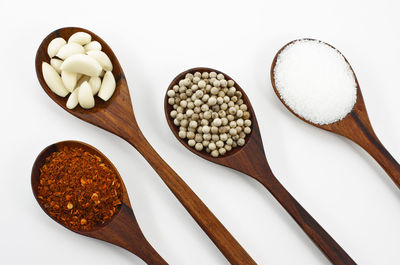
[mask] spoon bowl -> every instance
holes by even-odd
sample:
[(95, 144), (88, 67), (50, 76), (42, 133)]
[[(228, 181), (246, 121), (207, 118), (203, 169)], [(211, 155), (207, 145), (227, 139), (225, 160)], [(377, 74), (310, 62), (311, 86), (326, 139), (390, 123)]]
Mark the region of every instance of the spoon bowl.
[[(173, 120), (170, 116), (170, 113), (174, 108), (168, 104), (168, 96), (166, 92), (164, 103), (164, 109), (167, 122), (171, 130), (177, 139), (189, 150), (199, 156), (210, 161), (239, 171), (255, 179), (265, 186), (310, 238), (320, 249), (333, 264), (356, 264), (351, 258), (340, 246), (318, 223), (292, 196), (283, 186), (273, 174), (268, 164), (265, 154), (259, 128), (254, 110), (249, 99), (243, 89), (235, 81), (235, 88), (242, 92), (244, 102), (247, 106), (251, 116), (252, 125), (251, 126), (251, 133), (245, 137), (246, 142), (243, 146), (234, 148), (225, 155), (220, 156), (216, 158), (212, 156), (205, 151), (198, 151), (192, 147), (190, 147), (186, 141), (180, 138), (178, 134), (179, 128), (174, 124)], [(214, 69), (202, 67), (198, 67), (183, 72), (176, 77), (171, 83), (167, 91), (173, 88), (187, 73), (204, 72), (214, 72), (223, 74), (227, 80), (233, 79), (224, 73)]]
[[(228, 260), (233, 264), (256, 264), (250, 256), (201, 200), (182, 179), (159, 155), (149, 143), (141, 131), (136, 121), (126, 79), (121, 66), (117, 58), (105, 41), (91, 31), (82, 28), (72, 27), (57, 29), (48, 35), (39, 46), (36, 56), (35, 63), (37, 76), (40, 84), (49, 97), (65, 110), (71, 114), (83, 120), (108, 131), (120, 137), (125, 140), (140, 152), (158, 174), (179, 201)], [(91, 34), (93, 40), (98, 41), (102, 46), (103, 51), (107, 54), (113, 65), (113, 74), (116, 80), (116, 88), (112, 97), (106, 103), (100, 99), (96, 99), (96, 104), (94, 108), (88, 110), (80, 108), (79, 106), (74, 109), (68, 109), (65, 104), (67, 99), (58, 96), (53, 93), (47, 85), (42, 74), (41, 65), (43, 61), (48, 62), (50, 59), (47, 54), (47, 47), (50, 41), (58, 36), (67, 39), (74, 33), (81, 31)]]
[[(117, 170), (108, 158), (97, 149), (85, 143), (74, 141), (63, 141), (51, 145), (45, 148), (37, 157), (32, 168), (31, 179), (32, 190), (35, 198), (44, 212), (51, 218), (58, 223), (68, 229), (79, 234), (105, 241), (123, 248), (131, 252), (139, 257), (148, 264), (167, 264), (159, 254), (154, 249), (146, 239), (143, 234), (135, 217), (128, 195), (127, 191), (122, 179)], [(103, 224), (97, 226), (90, 230), (77, 230), (69, 228), (51, 216), (38, 200), (37, 193), (40, 180), (40, 170), (45, 163), (47, 158), (53, 153), (63, 149), (64, 147), (75, 148), (80, 148), (101, 158), (104, 164), (108, 166), (117, 176), (121, 184), (122, 190), (122, 203), (117, 211), (112, 218)]]
[[(343, 56), (344, 60), (348, 65), (353, 74), (355, 80), (357, 92), (356, 93), (356, 101), (351, 111), (341, 120), (328, 124), (317, 124), (305, 119), (296, 113), (285, 103), (276, 87), (275, 72), (275, 67), (280, 53), (288, 46), (300, 40), (295, 40), (288, 43), (279, 50), (275, 56), (272, 63), (270, 73), (272, 85), (275, 93), (286, 108), (298, 118), (314, 126), (343, 136), (351, 140), (360, 146), (370, 154), (381, 166), (391, 178), (396, 185), (400, 188), (400, 166), (399, 164), (382, 144), (376, 135), (369, 119), (362, 94), (357, 78), (353, 69), (347, 59)], [(336, 48), (329, 44), (324, 43), (337, 51), (341, 54)], [(302, 39), (314, 41), (313, 39)]]
[[(179, 137), (179, 129), (173, 122), (173, 120), (170, 116), (170, 112), (174, 109), (172, 105), (168, 104), (168, 95), (166, 95), (164, 102), (164, 111), (169, 126), (171, 130), (177, 139), (188, 149), (197, 155), (201, 156), (203, 158), (215, 163), (220, 164), (233, 168), (231, 165), (232, 160), (236, 153), (246, 148), (246, 146), (253, 140), (257, 138), (251, 135), (258, 132), (258, 126), (257, 121), (254, 115), (251, 115), (250, 119), (252, 123), (251, 128), (251, 133), (246, 135), (245, 140), (245, 144), (241, 147), (234, 148), (230, 151), (224, 155), (216, 158), (212, 156), (203, 149), (202, 151), (197, 151), (195, 148), (188, 145), (187, 141)], [(167, 90), (171, 90), (174, 86), (178, 84), (180, 80), (185, 78), (185, 75), (189, 73), (202, 72), (209, 72), (213, 71), (218, 74), (220, 73), (224, 75), (226, 80), (234, 80), (226, 74), (216, 70), (210, 68), (202, 67), (197, 67), (185, 71), (176, 76), (170, 84)], [(254, 111), (247, 96), (241, 87), (235, 82), (235, 88), (242, 93), (243, 100), (246, 104), (250, 113), (254, 113)]]

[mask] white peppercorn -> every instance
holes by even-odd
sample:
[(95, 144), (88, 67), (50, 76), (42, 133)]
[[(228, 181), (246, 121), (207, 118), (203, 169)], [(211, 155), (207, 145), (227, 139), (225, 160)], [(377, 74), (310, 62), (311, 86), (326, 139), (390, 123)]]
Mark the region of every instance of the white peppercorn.
[(178, 134), (180, 138), (185, 138), (186, 136), (186, 132), (181, 130), (181, 132), (180, 130)]
[(228, 139), (228, 137), (226, 133), (221, 133), (223, 134), (219, 134), (221, 135), (219, 136), (221, 141), (225, 141), (224, 142)]
[(205, 88), (206, 86), (206, 82), (204, 80), (200, 80), (198, 83), (198, 87), (201, 88)]
[(209, 143), (208, 147), (210, 150), (215, 150), (216, 148), (216, 144), (214, 142), (210, 142), (210, 145)]
[(188, 126), (188, 120), (184, 119), (180, 121), (180, 126), (184, 127), (184, 128)]
[(175, 95), (175, 91), (173, 90), (168, 90), (167, 94), (169, 98), (170, 97), (174, 97)]
[(203, 139), (208, 141), (211, 140), (211, 134), (210, 133), (206, 133), (204, 134), (203, 135)]
[(218, 148), (220, 148), (224, 146), (224, 142), (220, 140), (217, 140), (219, 141), (215, 141), (217, 142), (215, 143)]
[(193, 139), (197, 142), (202, 142), (203, 140), (202, 134), (198, 133), (194, 136), (196, 137)]
[(197, 126), (197, 122), (195, 121), (190, 121), (189, 126), (191, 128), (196, 128)]
[(201, 111), (205, 112), (205, 111), (209, 110), (209, 106), (207, 104), (203, 104), (201, 107)]
[(229, 129), (229, 134), (233, 136), (237, 134), (237, 132), (234, 128), (230, 128), (232, 129)]
[(195, 149), (198, 151), (202, 151), (203, 149), (203, 144), (199, 143), (196, 143), (195, 145)]
[(191, 139), (189, 140), (188, 141), (188, 145), (191, 146), (195, 146), (196, 143), (195, 140)]
[(177, 111), (175, 110), (171, 111), (170, 114), (171, 118), (176, 118), (177, 114)]
[(225, 155), (226, 153), (226, 149), (222, 147), (223, 148), (219, 148), (218, 151), (220, 155)]
[(204, 134), (208, 134), (210, 131), (210, 127), (208, 126), (203, 126), (202, 131)]
[[(219, 91), (219, 89), (215, 86), (210, 89), (210, 93), (213, 95), (217, 95)], [(213, 83), (217, 82), (219, 81), (216, 81)]]
[(207, 112), (204, 112), (204, 118), (206, 119), (210, 119), (212, 115), (213, 114), (209, 111), (205, 111)]
[(211, 106), (215, 106), (213, 105), (217, 104), (217, 99), (214, 97), (210, 97), (208, 100), (208, 105)]
[(219, 155), (219, 154), (218, 150), (213, 150), (211, 153), (212, 156), (214, 157), (218, 157)]

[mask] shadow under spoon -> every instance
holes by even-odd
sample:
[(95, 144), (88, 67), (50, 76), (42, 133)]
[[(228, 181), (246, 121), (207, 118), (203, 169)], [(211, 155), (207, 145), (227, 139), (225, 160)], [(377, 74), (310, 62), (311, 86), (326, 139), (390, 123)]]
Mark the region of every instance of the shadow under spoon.
[[(49, 34), (42, 42), (37, 52), (35, 62), (36, 71), (38, 79), (42, 87), (49, 97), (61, 107), (71, 114), (83, 120), (106, 130), (124, 139), (140, 152), (157, 173), (172, 192), (193, 218), (224, 255), (231, 264), (256, 264), (250, 256), (201, 200), (167, 163), (158, 154), (148, 142), (142, 133), (136, 121), (126, 79), (121, 66), (117, 58), (110, 47), (100, 37), (86, 29), (74, 27), (68, 27), (59, 29)], [(63, 98), (58, 96), (51, 91), (44, 80), (41, 69), (41, 65), (43, 61), (47, 62), (51, 61), (47, 53), (47, 47), (50, 41), (58, 36), (67, 39), (73, 34), (80, 31), (89, 33), (92, 37), (92, 39), (98, 41), (102, 46), (102, 50), (107, 54), (111, 61), (113, 66), (113, 74), (116, 80), (116, 88), (114, 94), (108, 101), (104, 102), (99, 98), (95, 96), (95, 107), (91, 109), (86, 110), (78, 106), (74, 109), (67, 109), (66, 104), (67, 98)]]
[[(85, 143), (74, 141), (65, 141), (53, 144), (45, 148), (38, 156), (33, 165), (31, 176), (31, 183), (34, 196), (44, 212), (56, 222), (70, 230), (79, 234), (105, 241), (123, 248), (136, 255), (148, 264), (161, 265), (168, 264), (154, 249), (146, 239), (143, 234), (135, 217), (128, 195), (126, 188), (118, 171), (105, 155), (95, 148)], [(40, 170), (45, 163), (47, 158), (53, 153), (61, 150), (65, 147), (74, 148), (81, 148), (85, 151), (98, 156), (117, 176), (120, 181), (122, 188), (122, 203), (117, 213), (106, 223), (90, 230), (75, 230), (65, 226), (56, 219), (52, 217), (42, 205), (38, 199), (37, 195), (40, 178)]]
[[(230, 151), (225, 155), (215, 158), (205, 151), (198, 151), (192, 147), (190, 147), (186, 141), (179, 137), (179, 128), (174, 124), (173, 119), (169, 116), (173, 108), (168, 102), (168, 95), (165, 96), (164, 107), (166, 117), (169, 127), (177, 139), (189, 150), (203, 158), (210, 161), (239, 171), (255, 179), (268, 189), (271, 193), (291, 216), (309, 237), (333, 264), (356, 264), (346, 252), (341, 247), (319, 224), (294, 198), (284, 187), (273, 174), (266, 159), (261, 136), (256, 118), (255, 113), (247, 96), (241, 87), (235, 81), (235, 88), (242, 93), (244, 103), (246, 104), (251, 115), (251, 133), (246, 136), (246, 142), (244, 146), (235, 148)], [(211, 68), (200, 67), (187, 70), (178, 75), (171, 83), (167, 90), (173, 89), (173, 86), (178, 84), (179, 80), (184, 79), (187, 73), (204, 72), (214, 72), (223, 74), (227, 80), (234, 80), (226, 74)]]
[[(390, 177), (395, 184), (400, 188), (400, 165), (382, 144), (376, 135), (370, 122), (359, 84), (355, 74), (350, 64), (344, 56), (343, 57), (353, 74), (357, 88), (356, 97), (356, 101), (351, 111), (342, 119), (336, 122), (325, 124), (320, 124), (314, 123), (305, 119), (293, 111), (285, 102), (281, 97), (276, 85), (275, 74), (275, 68), (279, 55), (285, 48), (298, 40), (294, 40), (281, 48), (277, 53), (272, 63), (270, 74), (273, 88), (277, 96), (287, 109), (300, 119), (314, 126), (343, 136), (351, 140), (357, 144), (370, 154), (374, 158)], [(324, 43), (337, 51), (337, 49), (326, 43)], [(311, 39), (307, 39), (305, 40), (316, 41)]]

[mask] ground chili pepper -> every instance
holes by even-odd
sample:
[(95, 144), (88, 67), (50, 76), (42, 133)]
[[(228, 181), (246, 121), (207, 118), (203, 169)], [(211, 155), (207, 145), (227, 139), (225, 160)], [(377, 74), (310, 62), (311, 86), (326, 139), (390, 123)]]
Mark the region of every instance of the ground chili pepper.
[(82, 148), (65, 147), (61, 150), (53, 153), (46, 159), (45, 163), (40, 170), (40, 181), (38, 187), (38, 198), (41, 205), (49, 215), (71, 229), (76, 230), (89, 230), (108, 221), (118, 211), (121, 204), (122, 190), (121, 183), (115, 172), (103, 162), (101, 158), (82, 149)]

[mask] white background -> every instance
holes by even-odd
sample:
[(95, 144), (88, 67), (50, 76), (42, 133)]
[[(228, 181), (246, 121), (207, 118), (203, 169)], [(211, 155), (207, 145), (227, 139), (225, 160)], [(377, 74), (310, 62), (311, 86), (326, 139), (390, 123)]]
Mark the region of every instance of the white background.
[(307, 37), (320, 39), (337, 47), (349, 60), (359, 80), (372, 124), (381, 140), (396, 159), (400, 160), (399, 82), (400, 40), (399, 29), (400, 21), (398, 1), (113, 1), (0, 1), (1, 89), (0, 172), (0, 264), (144, 264), (137, 257), (117, 247), (72, 233), (54, 222), (43, 213), (32, 195), (30, 184), (31, 167), (38, 153), (49, 144), (70, 139), (84, 141), (100, 149), (118, 168), (128, 189), (137, 218), (148, 240), (170, 264), (228, 264), (224, 257), (197, 225), (138, 152), (118, 137), (79, 120), (58, 107), (42, 90), (35, 75), (34, 60), (36, 51), (42, 39), (53, 30), (67, 26), (78, 26), (86, 28), (101, 36), (114, 50), (126, 74), (138, 123), (151, 144), (203, 200), (259, 264), (329, 264), (327, 260), (283, 209), (263, 187), (245, 175), (201, 159), (184, 148), (169, 130), (163, 112), (163, 99), (166, 88), (177, 74), (191, 67), (204, 66), (215, 68), (227, 73), (239, 83), (248, 95), (256, 112), (269, 163), (277, 177), (292, 194), (359, 264), (399, 264), (400, 226), (400, 192), (381, 168), (361, 149), (346, 139), (313, 127), (297, 119), (285, 109), (273, 92), (269, 77), (270, 64), (277, 50), (292, 39)]

